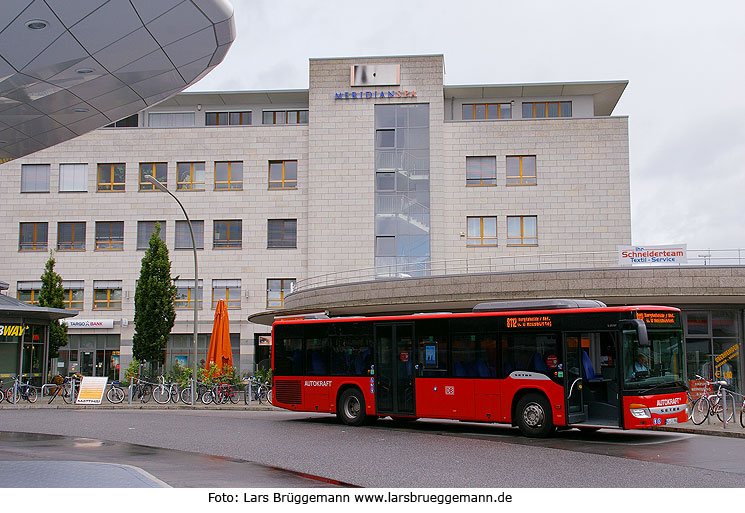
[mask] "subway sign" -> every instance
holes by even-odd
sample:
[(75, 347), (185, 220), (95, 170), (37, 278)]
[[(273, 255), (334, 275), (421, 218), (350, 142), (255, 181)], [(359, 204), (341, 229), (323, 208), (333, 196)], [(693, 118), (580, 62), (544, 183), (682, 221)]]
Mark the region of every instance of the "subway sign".
[(19, 325), (0, 325), (0, 336), (6, 336), (10, 337), (13, 336), (18, 337), (22, 336), (25, 331), (27, 327)]

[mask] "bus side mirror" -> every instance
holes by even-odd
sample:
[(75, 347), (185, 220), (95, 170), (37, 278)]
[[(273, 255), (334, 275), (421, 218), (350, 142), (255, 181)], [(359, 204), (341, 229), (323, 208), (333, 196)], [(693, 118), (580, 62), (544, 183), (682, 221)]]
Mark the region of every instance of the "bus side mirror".
[(632, 319), (628, 320), (623, 320), (619, 322), (619, 327), (623, 330), (636, 331), (640, 347), (648, 347), (650, 344), (648, 336), (647, 329), (646, 325), (644, 321), (640, 319)]

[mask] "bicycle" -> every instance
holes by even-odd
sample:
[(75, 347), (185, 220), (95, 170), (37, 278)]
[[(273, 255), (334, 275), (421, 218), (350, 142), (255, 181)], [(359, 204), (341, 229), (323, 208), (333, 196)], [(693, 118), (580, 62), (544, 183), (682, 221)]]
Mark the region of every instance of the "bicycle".
[[(717, 391), (710, 394), (706, 394), (699, 397), (693, 404), (690, 419), (693, 424), (698, 425), (702, 424), (708, 417), (716, 415), (721, 422), (725, 422), (724, 405), (727, 409), (726, 422), (732, 422), (735, 415), (735, 399), (732, 391), (726, 388), (728, 382), (724, 381), (707, 381), (707, 385), (718, 385)], [(697, 378), (702, 379), (699, 375)]]
[[(191, 404), (192, 390), (190, 385), (186, 387), (181, 389), (179, 396), (181, 401), (185, 404)], [(209, 388), (205, 383), (199, 382), (197, 385), (197, 392), (196, 397), (194, 402), (196, 403)]]
[(132, 399), (139, 399), (143, 403), (147, 403), (152, 396), (153, 388), (153, 384), (145, 381), (138, 378), (133, 378)]
[(245, 404), (249, 404), (250, 401), (258, 401), (260, 405), (263, 402), (267, 404), (271, 404), (271, 395), (272, 391), (270, 382), (262, 382), (255, 377), (252, 376), (248, 378), (244, 395), (244, 400)]
[(106, 394), (107, 399), (110, 403), (117, 404), (121, 403), (126, 395), (124, 390), (121, 386), (119, 380), (115, 380), (111, 382), (111, 386)]
[(237, 394), (235, 388), (229, 383), (217, 383), (210, 389), (203, 393), (201, 399), (204, 404), (209, 404), (213, 402), (216, 404), (224, 404), (229, 401), (234, 404), (236, 404), (238, 400)]
[[(72, 378), (69, 376), (63, 378), (62, 382), (57, 384), (57, 385), (48, 402), (50, 405), (56, 397), (61, 396), (63, 400), (66, 404), (71, 404), (73, 395), (72, 394)], [(77, 383), (76, 386), (77, 389)]]
[(31, 403), (35, 403), (38, 397), (38, 393), (35, 387), (32, 386), (28, 381), (24, 383), (22, 380), (20, 374), (14, 378), (13, 384), (5, 393), (5, 397), (8, 402), (15, 405), (20, 399), (24, 399)]
[(171, 401), (175, 403), (178, 403), (179, 394), (178, 385), (175, 383), (166, 384), (164, 375), (158, 378), (159, 382), (154, 388), (152, 392), (153, 398), (158, 404), (165, 404)]

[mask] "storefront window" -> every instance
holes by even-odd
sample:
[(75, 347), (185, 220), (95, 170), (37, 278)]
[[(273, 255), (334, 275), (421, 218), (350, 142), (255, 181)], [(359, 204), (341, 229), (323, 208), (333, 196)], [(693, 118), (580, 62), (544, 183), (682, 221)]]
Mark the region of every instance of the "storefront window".
[[(176, 363), (184, 367), (193, 368), (193, 334), (175, 334), (170, 337), (166, 351), (166, 355), (165, 372), (170, 371)], [(204, 367), (210, 340), (211, 334), (199, 334), (197, 352), (200, 367)], [(238, 368), (240, 357), (240, 334), (231, 332), (230, 337), (231, 349), (234, 367)]]
[(684, 312), (686, 331), (686, 352), (688, 379), (695, 379), (700, 376), (708, 380), (725, 380), (739, 393), (741, 389), (740, 354), (740, 324), (737, 311), (731, 310), (716, 310), (704, 312)]

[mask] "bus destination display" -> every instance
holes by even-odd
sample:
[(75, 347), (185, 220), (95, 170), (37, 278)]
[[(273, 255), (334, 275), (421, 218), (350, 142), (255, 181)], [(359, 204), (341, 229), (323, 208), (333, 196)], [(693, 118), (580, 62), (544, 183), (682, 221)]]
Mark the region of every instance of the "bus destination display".
[(552, 327), (552, 320), (550, 316), (521, 316), (517, 317), (507, 317), (506, 322), (507, 328), (539, 328)]

